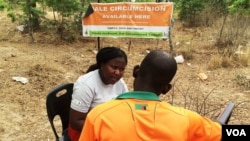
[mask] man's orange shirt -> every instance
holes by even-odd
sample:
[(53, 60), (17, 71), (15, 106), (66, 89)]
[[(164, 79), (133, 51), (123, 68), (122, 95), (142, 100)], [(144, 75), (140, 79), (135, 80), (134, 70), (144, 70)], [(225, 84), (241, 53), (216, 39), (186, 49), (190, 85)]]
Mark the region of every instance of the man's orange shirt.
[(220, 141), (222, 132), (221, 131), (221, 125), (192, 111), (190, 111), (180, 107), (175, 107), (165, 102), (161, 102), (157, 95), (153, 93), (136, 91), (122, 94), (117, 99), (100, 105), (94, 108), (88, 115), (83, 128), (79, 141)]

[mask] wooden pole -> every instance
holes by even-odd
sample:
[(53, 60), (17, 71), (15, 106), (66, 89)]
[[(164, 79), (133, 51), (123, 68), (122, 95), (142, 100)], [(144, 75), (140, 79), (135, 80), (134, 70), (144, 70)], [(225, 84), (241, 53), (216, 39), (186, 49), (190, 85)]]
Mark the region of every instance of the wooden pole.
[[(100, 37), (97, 37), (98, 46), (97, 44), (98, 48), (98, 52), (100, 49)], [(100, 0), (98, 0), (98, 3), (100, 3)]]

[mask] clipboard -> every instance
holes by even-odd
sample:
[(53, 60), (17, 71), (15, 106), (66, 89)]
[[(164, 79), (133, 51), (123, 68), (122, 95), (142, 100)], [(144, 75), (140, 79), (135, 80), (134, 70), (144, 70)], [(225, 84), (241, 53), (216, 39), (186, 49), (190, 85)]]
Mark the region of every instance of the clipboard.
[(217, 118), (217, 120), (220, 124), (224, 125), (228, 124), (230, 118), (232, 113), (235, 106), (235, 104), (231, 102), (223, 109), (223, 110)]

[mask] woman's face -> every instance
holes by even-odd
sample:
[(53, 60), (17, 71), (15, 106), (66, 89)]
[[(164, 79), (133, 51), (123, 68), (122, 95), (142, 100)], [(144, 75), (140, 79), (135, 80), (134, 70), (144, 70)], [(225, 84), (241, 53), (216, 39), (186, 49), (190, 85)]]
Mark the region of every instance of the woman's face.
[(106, 63), (102, 63), (101, 66), (101, 71), (100, 69), (101, 73), (100, 71), (101, 78), (105, 85), (106, 84), (113, 84), (115, 83), (123, 76), (126, 65), (126, 62), (124, 58), (122, 57), (118, 57), (113, 59), (112, 59)]

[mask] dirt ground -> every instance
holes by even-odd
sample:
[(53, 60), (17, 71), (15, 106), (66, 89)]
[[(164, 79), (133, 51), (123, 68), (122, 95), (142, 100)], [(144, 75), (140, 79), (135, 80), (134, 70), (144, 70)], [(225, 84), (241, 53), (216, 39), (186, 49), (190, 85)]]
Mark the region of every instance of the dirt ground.
[[(5, 15), (1, 14), (0, 19), (0, 91), (0, 141), (10, 141), (14, 140), (27, 141), (51, 141), (55, 139), (47, 117), (46, 108), (46, 96), (51, 89), (60, 84), (75, 81), (77, 77), (84, 73), (89, 65), (95, 63), (95, 51), (97, 51), (97, 43), (95, 38), (81, 38), (77, 41), (73, 43), (69, 43), (59, 40), (56, 35), (51, 35), (46, 32), (34, 34), (35, 39), (35, 43), (29, 43), (29, 35), (20, 33), (14, 29), (16, 25), (9, 22)], [(178, 64), (178, 72), (173, 82), (174, 88), (170, 91), (168, 95), (160, 97), (164, 100), (171, 102), (175, 105), (184, 106), (207, 116), (214, 118), (223, 107), (231, 101), (237, 105), (234, 111), (229, 124), (250, 124), (250, 91), (243, 86), (239, 85), (239, 80), (235, 80), (237, 76), (245, 76), (249, 84), (250, 78), (250, 71), (249, 67), (242, 67), (220, 68), (213, 70), (208, 70), (207, 66), (216, 51), (210, 46), (212, 41), (209, 41), (204, 31), (188, 29), (184, 28), (176, 21), (173, 33), (174, 49), (177, 55), (181, 55), (181, 51), (185, 48), (191, 48), (194, 50), (192, 59), (185, 60), (184, 63)], [(130, 90), (132, 90), (132, 84), (133, 80), (131, 74), (133, 66), (139, 63), (149, 50), (156, 49), (160, 49), (169, 50), (168, 41), (149, 39), (131, 39), (131, 46), (129, 47), (129, 39), (101, 38), (101, 46), (117, 46), (123, 49), (127, 53), (129, 61), (124, 78), (128, 85)], [(18, 81), (13, 80), (13, 77), (22, 77), (27, 78), (28, 83), (24, 84)], [(208, 78), (203, 81), (196, 76), (200, 73), (204, 73)], [(250, 40), (246, 46), (250, 47)]]

